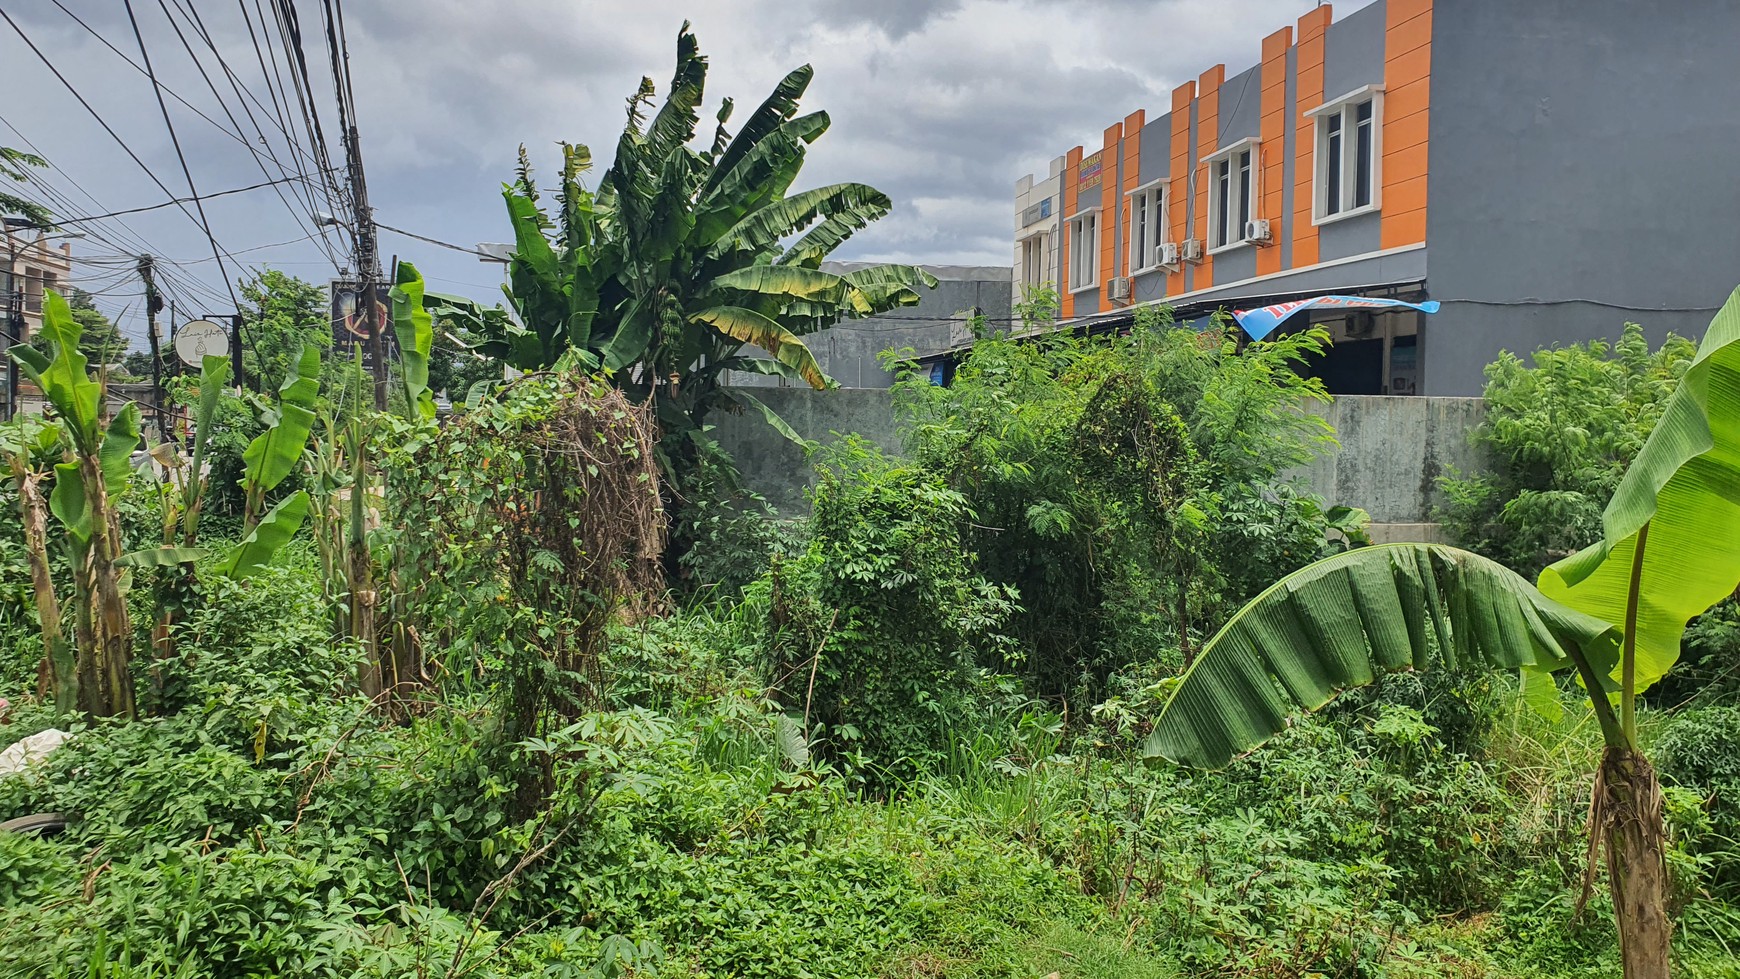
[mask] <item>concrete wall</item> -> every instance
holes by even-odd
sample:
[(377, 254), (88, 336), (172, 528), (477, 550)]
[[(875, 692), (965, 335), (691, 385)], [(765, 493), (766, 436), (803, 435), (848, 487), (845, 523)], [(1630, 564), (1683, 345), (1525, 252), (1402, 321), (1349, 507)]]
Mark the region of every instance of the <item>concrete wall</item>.
[[(1022, 302), (1028, 289), (1045, 286), (1055, 287), (1059, 280), (1058, 268), (1061, 201), (1061, 176), (1065, 159), (1060, 156), (1051, 160), (1046, 175), (1025, 175), (1017, 181), (1015, 192), (1015, 240), (1011, 297), (1012, 302)], [(1028, 248), (1035, 249), (1038, 267), (1036, 276), (1027, 276), (1026, 260)]]
[[(1435, 481), (1454, 470), (1471, 473), (1481, 467), (1466, 434), (1482, 418), (1482, 401), (1475, 398), (1341, 397), (1323, 410), (1337, 432), (1341, 447), (1299, 472), (1312, 491), (1332, 502), (1362, 507), (1372, 515), (1376, 536), (1384, 540), (1435, 539), (1432, 509), (1441, 502)], [(893, 454), (901, 451), (890, 391), (882, 390), (814, 391), (790, 388), (757, 390), (756, 394), (806, 438), (829, 441), (838, 433), (858, 433)], [(802, 450), (773, 431), (757, 413), (718, 417), (716, 436), (741, 466), (746, 482), (783, 513), (799, 515), (808, 507), (803, 492), (813, 484), (813, 474)]]
[[(1011, 319), (1011, 269), (998, 267), (954, 266), (925, 266), (940, 279), (936, 289), (922, 290), (919, 304), (897, 308), (879, 316), (847, 321), (803, 338), (823, 370), (845, 388), (888, 388), (895, 378), (878, 360), (885, 350), (911, 348), (919, 354), (936, 352), (970, 338), (965, 314), (977, 307), (994, 328), (1006, 327)], [(730, 371), (727, 384), (745, 387), (787, 387), (793, 383), (781, 377)], [(823, 269), (841, 273), (862, 267), (865, 263), (824, 263)], [(745, 353), (758, 356), (760, 352), (745, 346)]]
[(1626, 320), (1641, 322), (1654, 342), (1670, 330), (1697, 338), (1740, 277), (1740, 181), (1734, 178), (1733, 155), (1740, 142), (1740, 73), (1733, 69), (1734, 40), (1740, 37), (1740, 4), (1730, 0), (1677, 4), (1606, 0), (1459, 0), (1443, 2), (1433, 25), (1428, 238), (1431, 246), (1430, 293), (1446, 305), (1427, 325), (1423, 342), (1429, 394), (1470, 395), (1481, 390), (1483, 368), (1502, 349), (1527, 352), (1543, 345), (1617, 335)]

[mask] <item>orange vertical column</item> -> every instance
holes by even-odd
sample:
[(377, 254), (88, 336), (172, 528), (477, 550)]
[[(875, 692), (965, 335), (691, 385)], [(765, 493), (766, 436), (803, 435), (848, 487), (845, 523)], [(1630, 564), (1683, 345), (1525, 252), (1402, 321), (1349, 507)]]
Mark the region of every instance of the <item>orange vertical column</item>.
[[(1121, 173), (1122, 178), (1118, 190), (1121, 201), (1122, 227), (1127, 230), (1131, 227), (1131, 201), (1128, 195), (1139, 185), (1140, 151), (1140, 132), (1145, 123), (1145, 110), (1138, 110), (1125, 118), (1122, 125), (1123, 131)], [(1122, 236), (1125, 243), (1122, 253), (1121, 275), (1129, 277), (1132, 267), (1132, 257), (1129, 253), (1128, 242), (1131, 234), (1126, 230)]]
[(1190, 164), (1197, 174), (1194, 205), (1196, 236), (1204, 241), (1205, 257), (1195, 272), (1191, 286), (1193, 290), (1202, 289), (1213, 285), (1213, 258), (1207, 255), (1210, 200), (1210, 177), (1207, 165), (1197, 161), (1215, 151), (1219, 145), (1219, 90), (1224, 80), (1224, 63), (1203, 72), (1198, 81), (1197, 140), (1195, 155), (1198, 159)]
[(1101, 154), (1100, 200), (1101, 206), (1098, 224), (1098, 241), (1100, 252), (1098, 268), (1098, 280), (1101, 297), (1099, 309), (1104, 312), (1111, 307), (1111, 281), (1117, 274), (1115, 244), (1118, 227), (1118, 182), (1116, 172), (1120, 144), (1122, 136), (1122, 123), (1116, 123), (1104, 130)]
[(1063, 184), (1059, 227), (1060, 237), (1058, 250), (1059, 260), (1059, 315), (1063, 320), (1074, 316), (1073, 283), (1070, 279), (1070, 219), (1075, 213), (1078, 202), (1078, 183), (1080, 163), (1083, 156), (1083, 147), (1077, 146), (1068, 151), (1065, 168), (1062, 177)]
[(1272, 222), (1271, 235), (1276, 245), (1257, 249), (1256, 272), (1260, 276), (1281, 271), (1281, 254), (1278, 246), (1287, 217), (1284, 213), (1285, 135), (1287, 53), (1292, 43), (1292, 28), (1288, 26), (1266, 37), (1262, 44), (1260, 126), (1261, 180), (1262, 196), (1258, 214)]
[[(1191, 108), (1195, 95), (1195, 82), (1189, 82), (1174, 89), (1172, 94), (1170, 124), (1170, 164), (1167, 196), (1168, 231), (1167, 240), (1180, 243), (1189, 236), (1188, 221), (1190, 174), (1193, 168), (1189, 155)], [(1175, 295), (1186, 291), (1184, 270), (1180, 265), (1180, 270), (1167, 274), (1166, 289), (1168, 295)]]
[(1382, 146), (1380, 248), (1389, 248), (1424, 242), (1426, 238), (1430, 71), (1431, 65), (1432, 0), (1389, 0), (1386, 4), (1385, 91), (1381, 138)]
[(1316, 130), (1314, 120), (1304, 114), (1322, 103), (1324, 94), (1325, 35), (1332, 16), (1332, 7), (1326, 4), (1311, 11), (1298, 20), (1298, 49), (1296, 59), (1296, 90), (1297, 119), (1295, 130), (1295, 184), (1291, 268), (1299, 268), (1316, 264), (1319, 260), (1319, 243), (1317, 229), (1313, 222)]

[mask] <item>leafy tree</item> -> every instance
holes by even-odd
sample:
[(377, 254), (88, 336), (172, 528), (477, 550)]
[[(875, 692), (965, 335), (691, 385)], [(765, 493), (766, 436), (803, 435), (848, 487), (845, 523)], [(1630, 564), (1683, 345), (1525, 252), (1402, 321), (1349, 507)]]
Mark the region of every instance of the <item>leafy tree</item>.
[(1456, 475), (1440, 481), (1450, 501), (1442, 517), (1453, 540), (1527, 575), (1600, 539), (1602, 510), (1656, 423), (1671, 392), (1692, 361), (1696, 347), (1686, 339), (1671, 335), (1652, 353), (1639, 325), (1627, 323), (1617, 344), (1598, 341), (1535, 351), (1531, 364), (1506, 351), (1486, 369), (1485, 418), (1471, 437), (1491, 462), (1489, 472)]
[[(251, 385), (260, 386), (295, 372), (302, 349), (306, 346), (326, 351), (332, 346), (329, 308), (325, 289), (279, 270), (267, 269), (242, 283), (244, 345), (243, 360)], [(334, 387), (331, 383), (322, 385), (331, 391)]]
[[(0, 215), (19, 216), (37, 228), (53, 223), (54, 215), (40, 204), (17, 195), (0, 191)], [(23, 167), (47, 167), (47, 161), (39, 156), (0, 145), (0, 177), (19, 183), (26, 183), (30, 179)]]

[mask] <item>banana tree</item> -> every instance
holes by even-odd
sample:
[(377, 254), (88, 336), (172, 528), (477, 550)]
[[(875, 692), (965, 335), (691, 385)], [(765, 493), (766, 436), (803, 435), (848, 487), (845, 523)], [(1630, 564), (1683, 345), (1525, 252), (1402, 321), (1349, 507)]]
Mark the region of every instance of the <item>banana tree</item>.
[(59, 427), (22, 413), (0, 433), (0, 450), (5, 453), (17, 497), (38, 622), (44, 648), (42, 676), (55, 697), (57, 710), (64, 713), (76, 707), (76, 658), (65, 638), (60, 600), (53, 576), (50, 557), (48, 524), (49, 506), (42, 487), (59, 453)]
[(1737, 290), (1714, 319), (1690, 367), (1604, 513), (1604, 539), (1542, 571), (1537, 588), (1490, 561), (1447, 547), (1404, 545), (1361, 549), (1309, 566), (1276, 583), (1233, 617), (1183, 676), (1146, 745), (1147, 754), (1194, 766), (1217, 767), (1281, 731), (1292, 712), (1315, 710), (1344, 688), (1367, 684), (1382, 670), (1451, 666), (1522, 668), (1526, 690), (1541, 691), (1544, 673), (1572, 667), (1586, 690), (1605, 740), (1591, 807), (1591, 866), (1603, 847), (1627, 979), (1653, 979), (1669, 975), (1670, 947), (1662, 799), (1655, 772), (1637, 740), (1636, 709), (1639, 696), (1674, 665), (1687, 621), (1734, 592), (1740, 573), (1740, 295)]
[(566, 146), (555, 217), (542, 207), (523, 156), (516, 182), (503, 189), (516, 241), (506, 290), (513, 316), (454, 301), (437, 311), (487, 339), (477, 349), (522, 370), (548, 369), (564, 356), (583, 367), (606, 369), (635, 399), (656, 401), (665, 465), (679, 469), (711, 412), (722, 407), (753, 408), (789, 432), (757, 399), (720, 384), (726, 370), (757, 371), (823, 389), (831, 384), (802, 338), (846, 318), (865, 317), (919, 301), (919, 289), (936, 286), (935, 278), (913, 265), (874, 265), (843, 273), (820, 268), (833, 249), (892, 209), (888, 196), (862, 183), (840, 183), (789, 194), (810, 145), (829, 128), (827, 113), (796, 114), (814, 71), (806, 65), (787, 74), (734, 136), (727, 128), (734, 103), (723, 99), (707, 149), (694, 148), (708, 64), (686, 23), (678, 36), (676, 69), (665, 99), (648, 119), (655, 89), (647, 78), (629, 101), (627, 123), (595, 196), (580, 183), (592, 160), (584, 146)]
[(139, 408), (129, 402), (110, 419), (104, 419), (105, 385), (87, 374), (87, 361), (77, 346), (83, 330), (58, 292), (44, 291), (42, 335), (49, 345), (47, 355), (25, 344), (12, 346), (10, 353), (57, 411), (65, 460), (57, 464), (47, 507), (62, 527), (73, 571), (76, 654), (71, 682), (76, 692), (65, 691), (67, 678), (57, 671), (56, 700), (95, 716), (132, 716), (136, 710), (129, 668), (133, 635), (124, 593), (120, 529), (114, 504), (128, 491), (131, 453), (139, 443)]

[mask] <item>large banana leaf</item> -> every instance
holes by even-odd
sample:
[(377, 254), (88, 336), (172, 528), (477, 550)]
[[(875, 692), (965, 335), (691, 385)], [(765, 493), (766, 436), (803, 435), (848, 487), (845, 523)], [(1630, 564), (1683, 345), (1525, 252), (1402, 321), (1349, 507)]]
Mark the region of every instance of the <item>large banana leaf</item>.
[(818, 139), (830, 125), (826, 112), (815, 112), (794, 118), (780, 125), (765, 137), (714, 184), (704, 190), (695, 207), (694, 216), (696, 241), (703, 246), (712, 243), (755, 210), (781, 197), (795, 179), (804, 162), (806, 145)]
[(277, 407), (277, 417), (261, 435), (252, 440), (244, 450), (244, 481), (256, 493), (269, 492), (290, 475), (301, 460), (316, 419), (313, 409), (318, 392), (320, 365), (319, 349), (311, 345), (305, 345), (280, 390), (281, 400)]
[(861, 315), (867, 315), (871, 308), (859, 290), (852, 288), (844, 278), (832, 273), (797, 267), (766, 265), (751, 265), (716, 276), (708, 285), (708, 292), (735, 292), (787, 301), (792, 300), (821, 303), (834, 307), (843, 307)]
[(1478, 555), (1437, 544), (1397, 544), (1354, 549), (1289, 574), (1245, 606), (1205, 645), (1158, 718), (1143, 753), (1196, 767), (1217, 768), (1283, 730), (1294, 713), (1319, 709), (1342, 690), (1371, 683), (1381, 672), (1429, 667), (1557, 670), (1581, 656), (1597, 673), (1610, 669), (1618, 657), (1619, 631), (1609, 623), (1549, 600), (1516, 573)]
[(939, 281), (933, 274), (918, 266), (890, 263), (884, 263), (856, 269), (845, 274), (844, 279), (862, 294), (874, 312), (881, 312), (901, 306), (915, 304), (920, 300), (919, 288), (934, 289)]
[(1538, 580), (1541, 591), (1563, 604), (1609, 621), (1624, 622), (1635, 551), (1643, 543), (1635, 635), (1636, 689), (1641, 691), (1667, 673), (1677, 659), (1686, 622), (1735, 590), (1740, 580), (1740, 341), (1740, 290), (1736, 290), (1712, 321), (1693, 362), (1667, 402), (1662, 415), (1604, 512), (1604, 540), (1545, 569)]
[[(892, 203), (886, 195), (872, 187), (859, 183), (838, 183), (804, 191), (770, 203), (747, 215), (714, 243), (708, 253), (710, 258), (718, 258), (734, 250), (766, 251), (775, 247), (779, 241), (809, 226), (819, 216), (851, 216), (856, 222), (854, 230), (891, 211)], [(833, 245), (844, 239), (843, 234)]]
[(246, 536), (243, 540), (228, 553), (217, 569), (218, 573), (233, 579), (247, 578), (269, 564), (274, 556), (294, 535), (307, 515), (311, 501), (307, 492), (299, 490), (273, 507)]
[(777, 260), (777, 264), (807, 267), (816, 267), (841, 244), (857, 231), (886, 215), (893, 207), (867, 202), (863, 206), (847, 208), (829, 214), (794, 243)]
[(140, 445), (141, 412), (137, 402), (126, 402), (110, 421), (98, 458), (103, 475), (106, 495), (111, 504), (125, 493), (128, 488), (132, 454)]
[(698, 109), (703, 97), (708, 60), (699, 54), (697, 37), (690, 31), (690, 22), (685, 21), (679, 31), (678, 40), (677, 63), (669, 91), (664, 102), (646, 131), (646, 142), (653, 157), (661, 159), (693, 139), (699, 119)]
[(407, 411), (424, 418), (435, 418), (436, 408), (428, 387), (430, 358), (433, 340), (433, 317), (425, 306), (423, 277), (409, 262), (399, 262), (396, 272), (396, 282), (390, 294), (392, 316), (401, 362), (401, 373), (407, 401)]
[(86, 373), (87, 360), (77, 347), (83, 331), (64, 299), (54, 290), (44, 290), (41, 335), (50, 341), (53, 358), (48, 357), (28, 345), (11, 345), (9, 352), (58, 412), (73, 438), (75, 449), (83, 454), (96, 451), (101, 436), (99, 404), (103, 387)]
[(121, 566), (135, 568), (160, 568), (193, 563), (205, 555), (205, 549), (197, 547), (186, 547), (165, 546), (138, 550), (126, 553), (117, 558), (115, 563)]
[(767, 136), (795, 114), (799, 100), (806, 90), (814, 74), (813, 67), (806, 64), (788, 73), (749, 118), (734, 138), (716, 160), (713, 171), (703, 189), (709, 191), (735, 167), (738, 161)]
[(830, 382), (803, 341), (773, 320), (752, 310), (731, 306), (715, 306), (692, 314), (691, 320), (709, 325), (734, 339), (757, 346), (796, 371), (814, 388), (823, 389), (829, 386)]

